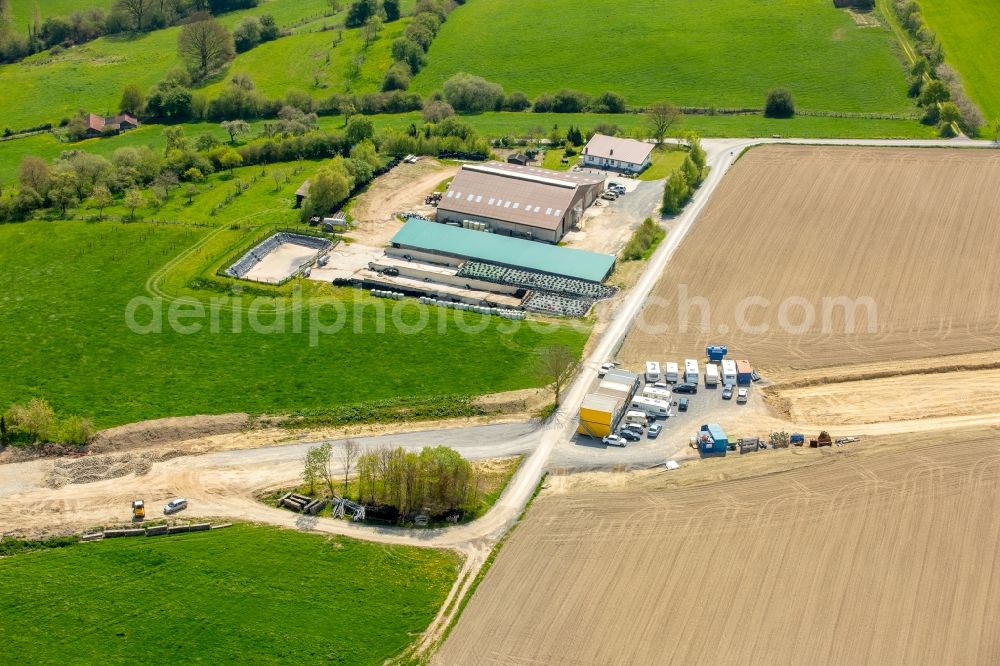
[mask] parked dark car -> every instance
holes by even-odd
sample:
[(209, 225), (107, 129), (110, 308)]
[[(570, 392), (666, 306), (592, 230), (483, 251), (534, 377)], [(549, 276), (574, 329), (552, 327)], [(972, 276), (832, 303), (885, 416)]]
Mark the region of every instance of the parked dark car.
[(672, 389), (674, 393), (685, 394), (696, 394), (698, 390), (698, 385), (694, 383), (682, 383), (675, 385)]
[(680, 398), (678, 402), (678, 410), (683, 412), (688, 410), (688, 398)]
[(619, 432), (619, 436), (623, 439), (633, 442), (641, 440), (641, 435), (632, 430), (628, 429), (624, 429)]
[(722, 394), (722, 398), (725, 400), (731, 400), (733, 396), (733, 388), (730, 384), (724, 387)]

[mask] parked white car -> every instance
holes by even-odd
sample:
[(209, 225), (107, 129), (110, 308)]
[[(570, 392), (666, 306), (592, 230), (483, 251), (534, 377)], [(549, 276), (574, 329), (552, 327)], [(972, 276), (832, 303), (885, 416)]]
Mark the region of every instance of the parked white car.
[(627, 442), (618, 435), (612, 434), (604, 437), (602, 440), (603, 444), (610, 446), (625, 447)]
[(166, 515), (170, 515), (186, 509), (188, 505), (188, 501), (184, 498), (176, 498), (169, 501), (168, 503), (164, 505), (163, 512)]

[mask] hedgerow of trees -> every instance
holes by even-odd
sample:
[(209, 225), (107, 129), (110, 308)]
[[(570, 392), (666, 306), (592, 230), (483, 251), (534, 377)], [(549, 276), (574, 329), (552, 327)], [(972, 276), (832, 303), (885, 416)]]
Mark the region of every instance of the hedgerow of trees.
[(668, 177), (663, 197), (661, 209), (664, 215), (675, 215), (681, 212), (690, 199), (694, 191), (700, 186), (707, 172), (706, 155), (700, 143), (699, 137), (692, 133), (688, 133), (685, 138), (688, 145), (688, 153), (680, 168), (676, 170)]

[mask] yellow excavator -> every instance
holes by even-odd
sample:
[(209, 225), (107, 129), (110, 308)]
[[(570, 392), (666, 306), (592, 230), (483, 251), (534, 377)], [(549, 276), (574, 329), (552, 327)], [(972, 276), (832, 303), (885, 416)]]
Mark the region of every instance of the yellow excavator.
[(145, 518), (145, 508), (143, 499), (138, 498), (132, 501), (132, 510), (133, 520), (140, 521)]

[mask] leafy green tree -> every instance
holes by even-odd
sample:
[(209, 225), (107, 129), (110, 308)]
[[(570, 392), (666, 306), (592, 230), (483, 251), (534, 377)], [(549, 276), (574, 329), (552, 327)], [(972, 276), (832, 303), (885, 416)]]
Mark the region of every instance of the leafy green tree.
[(950, 91), (944, 82), (937, 79), (934, 79), (926, 83), (921, 91), (918, 102), (921, 106), (930, 106), (950, 100)]
[(367, 139), (370, 140), (374, 138), (374, 125), (370, 119), (362, 116), (354, 116), (348, 121), (345, 136), (346, 141), (351, 145), (359, 143)]
[(313, 216), (325, 216), (349, 197), (352, 185), (344, 169), (334, 162), (320, 169), (310, 180), (310, 185), (308, 195), (302, 205), (302, 219), (306, 221)]
[(134, 84), (129, 84), (124, 89), (119, 104), (119, 111), (138, 117), (142, 114), (145, 108), (145, 96), (140, 87)]
[(386, 17), (385, 21), (390, 22), (395, 21), (399, 19), (401, 15), (400, 6), (400, 0), (383, 0), (382, 7)]
[(662, 212), (667, 215), (675, 215), (679, 213), (687, 202), (690, 192), (690, 188), (685, 176), (681, 170), (677, 170), (671, 174), (667, 181), (664, 193), (662, 205)]
[(98, 184), (94, 189), (90, 197), (90, 207), (99, 210), (99, 220), (103, 220), (103, 210), (112, 203), (113, 199), (109, 188), (103, 184)]
[(185, 189), (185, 195), (187, 198), (187, 203), (189, 206), (192, 205), (193, 199), (199, 192), (199, 188), (193, 183), (189, 183)]
[(355, 0), (348, 9), (347, 15), (345, 19), (345, 27), (350, 28), (355, 28), (363, 26), (370, 18), (377, 15), (378, 11), (378, 4), (377, 0)]
[(792, 118), (795, 114), (795, 109), (794, 100), (792, 94), (789, 90), (782, 88), (776, 88), (769, 91), (767, 94), (764, 111), (764, 116), (771, 118)]
[(504, 98), (502, 87), (497, 84), (467, 73), (461, 72), (454, 75), (443, 83), (444, 99), (458, 112), (479, 112), (495, 110), (501, 106)]
[(8, 411), (7, 416), (14, 431), (23, 433), (29, 436), (33, 443), (48, 442), (54, 426), (55, 420), (54, 412), (45, 399), (34, 398), (25, 405), (13, 405)]
[(262, 25), (259, 19), (254, 16), (249, 16), (243, 18), (235, 27), (233, 31), (233, 40), (236, 53), (243, 53), (253, 48), (261, 42)]
[(704, 177), (705, 169), (707, 165), (706, 158), (706, 154), (701, 144), (698, 135), (693, 132), (689, 132), (685, 136), (689, 146), (689, 154), (692, 160), (699, 170), (700, 178)]
[(129, 221), (134, 220), (135, 214), (135, 210), (144, 206), (145, 200), (142, 192), (138, 188), (133, 188), (126, 191), (123, 201), (123, 205), (130, 210)]
[(701, 175), (700, 171), (695, 164), (690, 155), (687, 155), (682, 163), (680, 170), (683, 174), (690, 188), (696, 188), (701, 182)]

